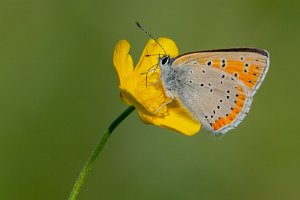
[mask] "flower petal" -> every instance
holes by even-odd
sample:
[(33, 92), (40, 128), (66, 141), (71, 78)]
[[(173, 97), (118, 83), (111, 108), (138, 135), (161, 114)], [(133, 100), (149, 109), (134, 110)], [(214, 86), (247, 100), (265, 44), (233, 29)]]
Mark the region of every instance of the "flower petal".
[(114, 65), (117, 72), (120, 83), (120, 87), (123, 87), (125, 80), (130, 74), (132, 74), (134, 68), (133, 65), (133, 61), (131, 56), (129, 55), (130, 45), (126, 40), (122, 40), (117, 43), (117, 44), (114, 51), (113, 60)]
[(139, 112), (141, 118), (145, 123), (149, 124), (153, 124), (160, 127), (171, 129), (184, 134), (188, 136), (191, 136), (195, 134), (200, 130), (201, 126), (202, 125), (198, 122), (188, 113), (182, 108), (177, 108), (179, 107), (175, 108), (170, 108), (168, 109), (169, 115), (163, 117), (151, 116), (143, 114)]
[(134, 96), (133, 96), (132, 92), (131, 92), (124, 88), (120, 88), (120, 92), (121, 98), (125, 104), (129, 105), (133, 105), (138, 111), (144, 113), (148, 115), (151, 115), (151, 113), (149, 113), (142, 103)]

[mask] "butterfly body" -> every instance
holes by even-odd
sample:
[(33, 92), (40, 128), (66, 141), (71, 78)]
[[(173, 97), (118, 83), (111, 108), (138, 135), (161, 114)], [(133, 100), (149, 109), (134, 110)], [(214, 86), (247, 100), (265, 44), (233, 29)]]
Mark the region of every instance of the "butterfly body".
[(261, 49), (249, 48), (235, 48), (233, 49), (226, 49), (194, 52), (181, 55), (175, 58), (171, 58), (166, 55), (159, 59), (161, 78), (166, 94), (172, 98), (177, 100), (183, 104), (198, 121), (200, 121), (205, 128), (213, 132), (223, 134), (237, 126), (247, 114), (250, 108), (253, 96), (261, 84), (267, 72), (269, 64), (269, 56), (267, 52)]

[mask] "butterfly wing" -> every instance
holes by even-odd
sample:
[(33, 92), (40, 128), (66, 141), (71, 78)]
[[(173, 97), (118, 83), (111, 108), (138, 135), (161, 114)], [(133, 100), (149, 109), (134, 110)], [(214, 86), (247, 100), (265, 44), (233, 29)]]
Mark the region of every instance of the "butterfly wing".
[(231, 51), (227, 50), (203, 52), (197, 52), (180, 56), (173, 60), (172, 67), (178, 75), (176, 78), (178, 86), (175, 90), (179, 99), (208, 130), (219, 133), (224, 133), (234, 128), (241, 122), (248, 112), (252, 101), (253, 96), (260, 85), (268, 69), (269, 58), (267, 53), (259, 51), (255, 49), (242, 49), (239, 51), (232, 49)]

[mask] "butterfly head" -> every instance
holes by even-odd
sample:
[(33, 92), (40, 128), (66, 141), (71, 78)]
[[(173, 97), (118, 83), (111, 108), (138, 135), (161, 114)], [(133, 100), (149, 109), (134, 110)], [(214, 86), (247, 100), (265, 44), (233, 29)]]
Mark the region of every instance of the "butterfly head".
[(165, 55), (161, 58), (159, 58), (159, 63), (160, 67), (170, 66), (171, 62), (171, 60), (170, 56), (166, 55)]

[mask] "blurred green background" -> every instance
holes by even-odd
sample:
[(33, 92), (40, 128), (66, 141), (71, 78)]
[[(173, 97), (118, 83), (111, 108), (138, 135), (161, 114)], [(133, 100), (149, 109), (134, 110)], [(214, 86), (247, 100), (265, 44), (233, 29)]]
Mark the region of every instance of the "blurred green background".
[(0, 149), (0, 199), (24, 199), (28, 200), (43, 199), (66, 199), (78, 174), (97, 141), (111, 121), (127, 107), (119, 99), (118, 82), (112, 63), (112, 55), (115, 44), (121, 39), (127, 39), (132, 45), (131, 52), (136, 63), (148, 37), (135, 26), (134, 21), (139, 20), (155, 37), (166, 36), (175, 40), (181, 53), (198, 50), (234, 47), (259, 47), (268, 50), (271, 56), (270, 69), (264, 83), (256, 95), (250, 113), (239, 127), (221, 138), (217, 138), (204, 131), (190, 138), (168, 130), (142, 124), (135, 112), (115, 131), (82, 188), (79, 199), (142, 199), (146, 200), (159, 199), (188, 199), (233, 200), (300, 199), (300, 157), (299, 108), (300, 96), (299, 81), (300, 65), (298, 61), (300, 41), (299, 11), (300, 1), (259, 0), (177, 1), (102, 1), (96, 0), (74, 1), (50, 0), (0, 0)]

